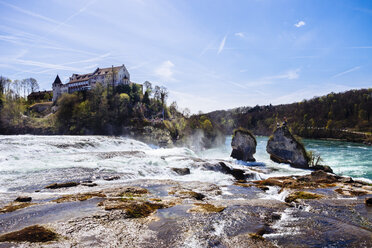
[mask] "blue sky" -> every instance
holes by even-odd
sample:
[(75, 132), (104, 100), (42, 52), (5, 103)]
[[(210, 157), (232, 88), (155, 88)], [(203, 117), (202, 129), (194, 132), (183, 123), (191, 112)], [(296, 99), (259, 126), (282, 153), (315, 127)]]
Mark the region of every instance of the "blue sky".
[(200, 110), (205, 112), (242, 106), (289, 103), (333, 92), (338, 92), (350, 89), (372, 87), (372, 1), (313, 0), (309, 1), (274, 0), (270, 1), (262, 0), (225, 1), (219, 0), (174, 0), (166, 1), (160, 0), (100, 1), (96, 0), (76, 1), (62, 0), (28, 1), (12, 1), (0, 0), (0, 74), (13, 79), (36, 78), (42, 89), (49, 89), (57, 73), (64, 83), (72, 73), (88, 73), (99, 67), (125, 64), (131, 75), (131, 81), (142, 83), (147, 80), (155, 84), (166, 86), (170, 92), (169, 102), (175, 100), (181, 108), (188, 107), (194, 113)]

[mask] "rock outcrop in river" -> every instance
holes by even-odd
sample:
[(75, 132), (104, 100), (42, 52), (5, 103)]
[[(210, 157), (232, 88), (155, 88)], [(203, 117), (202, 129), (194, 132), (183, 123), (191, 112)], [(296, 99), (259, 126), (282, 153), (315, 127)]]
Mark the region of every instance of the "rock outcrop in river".
[(309, 159), (306, 153), (304, 146), (295, 139), (290, 132), (286, 126), (282, 126), (277, 128), (273, 134), (269, 139), (267, 145), (266, 150), (270, 155), (270, 159), (275, 162), (282, 163), (287, 163), (294, 167), (300, 168), (309, 169)]
[(234, 158), (240, 160), (252, 162), (256, 161), (253, 155), (256, 151), (256, 147), (257, 143), (255, 137), (248, 130), (241, 128), (234, 130), (233, 138), (232, 141), (231, 145), (233, 149), (231, 155)]

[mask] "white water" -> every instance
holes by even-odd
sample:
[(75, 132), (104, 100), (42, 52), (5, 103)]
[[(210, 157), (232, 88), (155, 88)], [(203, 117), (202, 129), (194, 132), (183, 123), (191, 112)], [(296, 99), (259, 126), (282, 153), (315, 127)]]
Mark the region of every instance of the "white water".
[[(121, 137), (93, 136), (41, 136), (24, 135), (20, 136), (0, 136), (0, 193), (25, 190), (33, 185), (45, 185), (49, 183), (68, 181), (75, 178), (79, 179), (83, 178), (94, 179), (100, 175), (105, 174), (112, 175), (119, 174), (122, 181), (137, 179), (169, 179), (187, 181), (201, 181), (222, 184), (231, 184), (232, 176), (212, 171), (203, 171), (199, 168), (195, 168), (193, 158), (201, 158), (188, 148), (157, 148), (132, 139)], [(192, 174), (184, 176), (180, 176), (171, 170), (172, 167), (185, 168), (190, 168)], [(132, 151), (142, 152), (138, 155), (134, 154), (104, 157), (104, 155), (113, 152), (130, 152)], [(106, 182), (101, 180), (101, 184)]]
[[(308, 171), (293, 168), (288, 165), (273, 163), (265, 151), (267, 138), (263, 137), (258, 137), (257, 153), (253, 156), (257, 159), (256, 163), (244, 163), (230, 158), (231, 149), (230, 144), (232, 138), (226, 138), (226, 145), (218, 148), (195, 152), (187, 148), (159, 148), (131, 139), (123, 137), (95, 136), (44, 136), (20, 135), (18, 136), (0, 136), (0, 193), (25, 191), (30, 192), (41, 188), (50, 183), (89, 179), (104, 184), (110, 183), (101, 179), (103, 175), (120, 175), (120, 181), (126, 181), (136, 179), (170, 179), (184, 181), (198, 181), (214, 183), (221, 185), (230, 185), (233, 181), (233, 177), (219, 172), (202, 170), (200, 163), (194, 160), (198, 158), (207, 159), (212, 163), (222, 159), (235, 167), (248, 168), (247, 166), (269, 172), (268, 174), (262, 173), (258, 175), (261, 179), (272, 176), (308, 174)], [(181, 176), (172, 171), (171, 167), (188, 168), (192, 171), (190, 175)], [(141, 153), (113, 156), (105, 156), (114, 152), (133, 152), (133, 151)], [(330, 157), (336, 161), (337, 156), (331, 154), (326, 160)], [(335, 165), (335, 169), (341, 168), (346, 172), (346, 168)], [(368, 146), (366, 152), (371, 152)]]

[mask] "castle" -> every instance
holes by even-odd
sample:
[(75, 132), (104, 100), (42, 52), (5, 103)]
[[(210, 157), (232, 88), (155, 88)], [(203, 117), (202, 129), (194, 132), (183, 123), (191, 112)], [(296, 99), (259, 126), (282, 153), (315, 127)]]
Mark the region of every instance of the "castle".
[(53, 102), (56, 102), (61, 95), (65, 93), (72, 93), (76, 91), (90, 90), (97, 83), (106, 84), (110, 84), (114, 86), (121, 84), (130, 84), (130, 75), (123, 63), (123, 65), (115, 67), (114, 66), (106, 68), (97, 68), (94, 72), (86, 74), (73, 74), (69, 79), (69, 83), (63, 84), (58, 75), (52, 85), (53, 93)]

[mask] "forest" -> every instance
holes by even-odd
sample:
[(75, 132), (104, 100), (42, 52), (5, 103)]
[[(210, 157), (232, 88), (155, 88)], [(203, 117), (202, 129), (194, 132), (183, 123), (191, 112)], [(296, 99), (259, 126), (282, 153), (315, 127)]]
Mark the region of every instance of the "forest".
[(372, 132), (372, 88), (367, 89), (351, 90), (340, 93), (331, 93), (327, 95), (319, 97), (315, 97), (309, 100), (304, 100), (300, 102), (290, 104), (258, 106), (252, 107), (242, 107), (224, 111), (215, 111), (204, 115), (211, 120), (212, 125), (219, 128), (224, 134), (231, 134), (233, 129), (240, 126), (248, 129), (259, 135), (270, 135), (275, 128), (277, 124), (281, 124), (286, 116), (288, 125), (295, 134), (305, 137), (311, 137), (320, 130), (330, 131), (345, 130), (352, 132), (361, 132), (369, 134)]

